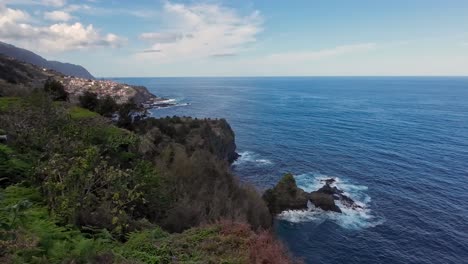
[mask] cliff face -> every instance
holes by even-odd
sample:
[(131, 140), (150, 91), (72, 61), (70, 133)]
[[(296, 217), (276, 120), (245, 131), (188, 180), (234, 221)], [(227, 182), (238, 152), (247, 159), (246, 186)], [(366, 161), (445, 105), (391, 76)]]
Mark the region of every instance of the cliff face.
[(196, 150), (206, 150), (221, 160), (231, 163), (239, 156), (236, 152), (235, 136), (232, 129), (225, 119), (196, 119), (188, 117), (179, 118), (179, 117), (166, 118), (158, 119), (151, 118), (139, 121), (135, 125), (135, 129), (138, 133), (143, 134), (145, 139), (144, 152), (151, 156), (160, 153), (169, 145), (173, 143), (183, 145), (189, 155)]
[[(231, 174), (229, 165), (236, 157), (234, 138), (234, 133), (226, 121), (222, 119), (218, 120), (171, 117), (158, 119), (152, 118), (137, 121), (131, 130), (137, 133), (140, 139), (138, 151), (144, 158), (153, 162), (159, 170), (164, 172), (164, 178), (170, 181), (168, 189), (172, 197), (177, 197), (177, 203), (171, 205), (166, 217), (163, 221), (162, 226), (171, 231), (179, 232), (192, 226), (224, 219), (247, 222), (255, 228), (269, 228), (272, 223), (272, 218), (264, 202), (253, 187), (238, 184), (235, 176)], [(150, 214), (149, 219), (158, 218), (158, 213)]]
[(132, 98), (135, 103), (139, 105), (150, 101), (158, 97), (149, 92), (147, 88), (143, 86), (130, 86), (135, 92)]

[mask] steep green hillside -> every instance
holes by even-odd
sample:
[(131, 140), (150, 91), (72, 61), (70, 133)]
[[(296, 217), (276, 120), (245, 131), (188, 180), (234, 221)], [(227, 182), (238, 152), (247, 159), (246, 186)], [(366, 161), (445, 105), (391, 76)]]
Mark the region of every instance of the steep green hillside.
[(136, 120), (122, 129), (98, 114), (65, 102), (53, 102), (48, 94), (34, 91), (30, 96), (18, 98), (0, 97), (0, 127), (8, 136), (7, 144), (0, 144), (0, 226), (0, 263), (13, 263), (286, 263), (291, 262), (282, 246), (266, 231), (256, 231), (269, 228), (272, 220), (267, 207), (255, 189), (239, 183), (229, 170), (229, 158), (235, 150), (234, 135), (226, 120), (199, 120), (175, 117), (171, 118)]

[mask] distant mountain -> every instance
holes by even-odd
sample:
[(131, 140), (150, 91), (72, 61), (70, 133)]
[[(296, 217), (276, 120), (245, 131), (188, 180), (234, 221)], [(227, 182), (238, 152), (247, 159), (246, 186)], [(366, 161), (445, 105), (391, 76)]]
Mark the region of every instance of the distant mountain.
[(24, 49), (2, 42), (0, 42), (0, 53), (5, 55), (16, 59), (22, 61), (44, 68), (52, 69), (65, 75), (67, 75), (89, 79), (95, 79), (85, 68), (81, 66), (68, 63), (64, 63), (56, 61), (49, 61), (38, 55), (28, 50)]

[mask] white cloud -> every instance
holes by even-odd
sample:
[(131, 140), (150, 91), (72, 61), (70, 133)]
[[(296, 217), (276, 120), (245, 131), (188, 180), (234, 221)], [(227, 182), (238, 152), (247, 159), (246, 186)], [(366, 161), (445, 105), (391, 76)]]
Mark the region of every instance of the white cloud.
[(0, 6), (0, 40), (11, 43), (36, 51), (50, 53), (81, 49), (104, 46), (115, 47), (121, 45), (124, 40), (116, 35), (111, 33), (107, 34), (102, 34), (91, 25), (84, 25), (78, 22), (73, 24), (63, 23), (58, 23), (47, 26), (38, 26), (31, 23), (29, 15), (23, 11)]
[(258, 11), (256, 11), (246, 16), (239, 15), (235, 10), (214, 4), (195, 4), (191, 5), (179, 4), (173, 4), (168, 2), (163, 5), (162, 15), (164, 22), (167, 26), (162, 31), (142, 33), (139, 38), (151, 42), (153, 45), (147, 50), (156, 50), (161, 51), (136, 55), (140, 58), (156, 58), (160, 61), (171, 61), (207, 57), (219, 54), (234, 54), (243, 50), (248, 44), (256, 41), (256, 37), (261, 31), (262, 19)]
[(13, 9), (0, 5), (0, 27), (3, 27), (9, 24), (17, 23), (22, 22), (29, 20), (30, 17), (29, 17), (28, 13), (18, 10)]
[(40, 2), (44, 5), (48, 6), (61, 7), (65, 5), (66, 4), (66, 0), (43, 0)]
[(87, 11), (94, 9), (90, 6), (85, 4), (70, 4), (72, 5), (68, 5), (62, 9), (66, 12), (71, 12), (84, 11), (89, 10)]
[(73, 18), (68, 12), (62, 11), (60, 11), (56, 10), (58, 11), (45, 12), (44, 14), (44, 18), (48, 20), (55, 21), (68, 21), (72, 19)]
[(144, 33), (140, 35), (140, 39), (145, 40), (152, 42), (159, 43), (170, 43), (175, 42), (184, 38), (184, 34), (180, 33), (163, 32), (159, 33), (160, 32), (156, 32), (154, 33)]

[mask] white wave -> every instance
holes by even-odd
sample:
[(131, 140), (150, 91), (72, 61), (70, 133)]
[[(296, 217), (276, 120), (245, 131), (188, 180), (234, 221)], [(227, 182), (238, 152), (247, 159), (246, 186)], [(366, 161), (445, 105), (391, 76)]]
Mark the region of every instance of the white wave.
[(177, 100), (175, 99), (163, 99), (165, 100), (161, 100), (155, 101), (159, 104), (166, 103), (170, 104), (168, 103), (177, 103)]
[(165, 109), (174, 107), (187, 106), (191, 104), (189, 103), (185, 103), (181, 102), (181, 99), (176, 99), (173, 98), (169, 99), (164, 99), (155, 101), (152, 107), (152, 109)]
[(344, 194), (352, 198), (361, 208), (351, 208), (344, 205), (339, 201), (335, 201), (337, 205), (343, 212), (339, 213), (327, 211), (317, 208), (313, 204), (308, 203), (308, 210), (293, 210), (285, 211), (278, 215), (278, 219), (284, 220), (290, 222), (296, 223), (305, 222), (315, 222), (319, 224), (327, 220), (332, 221), (344, 228), (349, 229), (358, 229), (374, 227), (383, 223), (383, 219), (373, 215), (370, 206), (371, 199), (365, 192), (368, 188), (362, 185), (354, 185), (343, 179), (335, 177), (331, 177), (318, 174), (302, 174), (295, 177), (299, 187), (309, 192), (317, 190), (325, 184), (324, 180), (332, 178), (336, 181), (330, 185), (335, 186), (345, 192)]
[(254, 164), (258, 166), (262, 166), (271, 165), (273, 164), (270, 160), (266, 159), (260, 157), (260, 155), (254, 152), (248, 151), (244, 151), (246, 152), (241, 152), (239, 153), (240, 157), (232, 164), (235, 165)]

